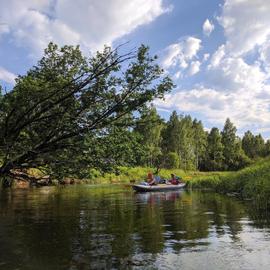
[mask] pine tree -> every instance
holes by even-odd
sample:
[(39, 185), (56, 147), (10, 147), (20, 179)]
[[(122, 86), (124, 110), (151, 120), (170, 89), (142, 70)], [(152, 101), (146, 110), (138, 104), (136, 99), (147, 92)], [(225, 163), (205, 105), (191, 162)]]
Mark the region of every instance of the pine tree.
[(242, 139), (242, 147), (245, 153), (248, 157), (253, 158), (255, 155), (254, 141), (255, 139), (253, 134), (248, 130), (244, 135)]
[(222, 143), (224, 147), (223, 153), (225, 161), (224, 164), (224, 169), (227, 170), (236, 170), (242, 168), (248, 164), (250, 163), (250, 161), (243, 150), (242, 147), (241, 139), (235, 135), (237, 130), (236, 128), (230, 120), (229, 118), (228, 118), (225, 123), (222, 133)]
[(264, 154), (264, 156), (269, 156), (270, 154), (270, 140), (266, 140), (268, 141), (265, 143)]
[(163, 130), (162, 135), (162, 145), (163, 151), (164, 153), (175, 152), (179, 154), (179, 143), (180, 127), (179, 116), (178, 116), (176, 111), (173, 111), (170, 117), (168, 122), (166, 124), (166, 128)]
[(196, 164), (195, 160), (196, 160), (195, 152), (194, 135), (194, 131), (193, 124), (191, 116), (187, 115), (188, 116), (181, 117), (180, 120), (180, 131), (178, 145), (179, 143), (179, 153), (181, 166), (179, 166), (185, 170), (191, 169), (195, 169), (196, 167), (195, 163)]
[(236, 139), (236, 133), (237, 129), (236, 128), (230, 120), (231, 119), (227, 118), (222, 133), (221, 131), (222, 139), (222, 143), (224, 147), (223, 153), (225, 160), (225, 169), (230, 169), (234, 167), (234, 163), (236, 155), (237, 150)]
[(203, 165), (202, 163), (204, 159), (205, 155), (207, 140), (207, 136), (206, 132), (205, 132), (201, 121), (196, 121), (198, 120), (194, 119), (193, 124), (194, 133), (194, 137), (195, 155), (196, 158), (195, 163), (196, 161), (195, 165), (196, 169), (200, 169)]
[(263, 138), (261, 134), (259, 134), (255, 136), (254, 140), (255, 156), (256, 157), (262, 157), (264, 156), (265, 148), (265, 143)]
[(224, 158), (223, 153), (224, 147), (222, 143), (222, 138), (218, 129), (219, 128), (213, 127), (215, 128), (212, 128), (207, 138), (207, 142), (206, 153), (205, 162), (204, 166), (206, 170), (215, 171), (222, 170), (224, 165)]

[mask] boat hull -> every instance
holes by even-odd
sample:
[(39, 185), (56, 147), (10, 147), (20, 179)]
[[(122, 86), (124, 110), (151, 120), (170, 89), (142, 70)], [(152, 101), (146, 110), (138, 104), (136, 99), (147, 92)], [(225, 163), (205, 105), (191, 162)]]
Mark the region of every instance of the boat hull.
[(165, 185), (167, 184), (161, 185), (155, 185), (151, 186), (141, 185), (133, 185), (132, 187), (134, 191), (139, 192), (147, 192), (164, 191), (169, 191), (182, 189), (187, 185), (184, 183), (176, 185)]

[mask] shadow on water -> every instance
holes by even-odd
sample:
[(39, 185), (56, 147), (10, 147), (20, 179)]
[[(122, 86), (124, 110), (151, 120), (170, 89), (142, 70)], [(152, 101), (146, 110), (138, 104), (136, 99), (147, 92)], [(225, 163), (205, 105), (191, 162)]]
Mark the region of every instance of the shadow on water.
[(185, 269), (264, 269), (270, 268), (270, 263), (263, 258), (269, 256), (270, 222), (267, 213), (258, 212), (256, 206), (228, 197), (213, 193), (176, 191), (171, 192), (135, 193), (119, 186), (111, 187), (102, 186), (97, 187), (84, 185), (58, 188), (54, 187), (26, 190), (7, 190), (1, 191), (0, 204), (0, 269), (143, 269), (173, 269), (181, 267)]

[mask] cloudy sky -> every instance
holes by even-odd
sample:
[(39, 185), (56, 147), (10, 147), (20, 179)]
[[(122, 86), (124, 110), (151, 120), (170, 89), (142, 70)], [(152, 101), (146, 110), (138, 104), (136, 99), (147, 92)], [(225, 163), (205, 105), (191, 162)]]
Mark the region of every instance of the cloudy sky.
[(17, 74), (22, 74), (38, 60), (49, 41), (53, 41), (61, 45), (68, 44), (79, 44), (84, 52), (99, 50), (105, 44), (113, 46), (128, 41), (130, 46), (138, 46), (142, 43), (149, 45), (153, 54), (158, 54), (160, 63), (174, 80), (177, 87), (171, 94), (167, 95), (165, 101), (155, 101), (159, 113), (166, 119), (174, 109), (180, 113), (189, 114), (202, 120), (207, 129), (213, 126), (221, 128), (226, 118), (230, 117), (237, 126), (240, 135), (249, 128), (255, 133), (262, 133), (266, 139), (270, 136), (270, 1), (262, 0), (132, 0), (23, 0), (0, 0), (0, 83), (10, 90)]

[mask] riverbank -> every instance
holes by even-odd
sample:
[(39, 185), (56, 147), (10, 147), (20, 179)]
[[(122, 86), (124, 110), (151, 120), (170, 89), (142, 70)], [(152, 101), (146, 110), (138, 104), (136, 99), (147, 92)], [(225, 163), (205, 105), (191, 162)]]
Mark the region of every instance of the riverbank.
[[(82, 184), (121, 184), (137, 183), (146, 179), (147, 174), (150, 172), (154, 173), (155, 169), (148, 167), (119, 167), (115, 173), (107, 173), (103, 174), (95, 169), (90, 170), (88, 178), (83, 179), (79, 179), (75, 177), (67, 177), (61, 180), (57, 180), (52, 177), (48, 177), (43, 175), (40, 171), (36, 169), (32, 169), (28, 170), (28, 172), (32, 178), (41, 179), (33, 184), (37, 186), (48, 185), (59, 185)], [(179, 169), (161, 169), (158, 175), (163, 179), (169, 179), (172, 173), (182, 178), (186, 182), (192, 181), (196, 179), (206, 179), (218, 176), (223, 173), (217, 172), (206, 172), (190, 171), (186, 171)], [(18, 179), (15, 181), (13, 181), (13, 187), (18, 188), (27, 188), (30, 186), (30, 182), (24, 181)]]
[[(268, 158), (257, 162), (250, 166), (239, 171), (231, 172), (208, 172), (188, 171), (188, 172), (178, 169), (161, 169), (159, 175), (161, 178), (168, 179), (170, 178), (171, 172), (181, 177), (189, 189), (209, 189), (221, 193), (239, 196), (245, 199), (255, 200), (261, 204), (263, 208), (270, 208), (270, 158)], [(115, 184), (119, 183), (124, 184), (137, 183), (145, 179), (148, 172), (154, 172), (154, 168), (136, 167), (132, 168), (124, 167), (119, 167), (117, 173), (110, 173), (102, 174), (96, 170), (91, 170), (87, 179), (65, 178), (60, 181), (52, 179), (50, 185), (86, 184)], [(25, 188), (29, 187), (29, 183), (20, 181), (14, 182), (14, 187), (20, 187)], [(37, 174), (36, 170), (31, 173)]]
[(222, 172), (215, 175), (211, 174), (208, 175), (195, 177), (187, 181), (188, 188), (203, 189), (211, 189), (217, 192), (241, 196), (242, 198), (254, 200), (260, 203), (263, 208), (270, 208), (270, 158), (261, 160), (239, 171), (233, 172)]
[[(92, 170), (88, 179), (80, 180), (86, 183), (93, 184), (108, 184), (121, 183), (125, 184), (132, 183), (138, 183), (146, 179), (148, 173), (150, 172), (155, 173), (155, 169), (148, 167), (132, 167), (134, 168), (126, 167), (119, 167), (116, 173), (108, 173), (102, 174), (96, 170)], [(188, 182), (192, 180), (215, 177), (225, 173), (223, 172), (211, 172), (189, 171), (185, 171), (181, 169), (161, 169), (157, 175), (162, 179), (170, 179), (172, 173), (182, 178), (184, 182)]]

